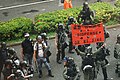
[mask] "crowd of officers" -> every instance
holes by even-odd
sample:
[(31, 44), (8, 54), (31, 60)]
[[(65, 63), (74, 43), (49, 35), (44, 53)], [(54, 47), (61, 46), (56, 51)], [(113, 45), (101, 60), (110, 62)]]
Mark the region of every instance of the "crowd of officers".
[[(83, 5), (83, 9), (79, 14), (77, 19), (76, 21), (73, 17), (69, 17), (66, 25), (61, 24), (63, 23), (58, 23), (56, 33), (55, 41), (55, 45), (57, 49), (56, 56), (56, 62), (59, 64), (61, 64), (63, 60), (64, 62), (64, 67), (63, 76), (65, 80), (80, 80), (80, 71), (78, 67), (75, 63), (73, 58), (69, 57), (66, 57), (65, 52), (65, 50), (68, 46), (69, 48), (68, 53), (74, 53), (73, 51), (74, 49), (78, 56), (79, 55), (80, 55), (82, 59), (82, 63), (81, 68), (84, 74), (84, 80), (94, 80), (99, 72), (99, 66), (100, 68), (101, 66), (104, 79), (104, 80), (108, 80), (109, 78), (108, 79), (107, 69), (106, 69), (109, 64), (109, 62), (106, 57), (110, 55), (110, 51), (107, 47), (106, 49), (106, 44), (103, 42), (96, 43), (96, 49), (97, 49), (94, 53), (91, 46), (91, 44), (87, 44), (83, 45), (75, 46), (72, 45), (72, 35), (70, 27), (71, 24), (76, 23), (76, 22), (81, 23), (84, 25), (88, 25), (93, 24), (94, 16), (94, 11), (90, 10), (90, 9), (87, 2), (84, 2)], [(0, 75), (2, 71), (4, 76), (4, 80), (29, 80), (30, 77), (33, 77), (33, 74), (35, 70), (33, 66), (33, 61), (34, 61), (36, 68), (37, 73), (38, 71), (39, 77), (40, 78), (41, 78), (43, 74), (42, 71), (42, 64), (44, 63), (48, 71), (48, 76), (53, 77), (55, 76), (52, 74), (49, 57), (50, 57), (52, 53), (50, 51), (50, 46), (47, 40), (47, 34), (44, 32), (37, 35), (35, 43), (32, 39), (30, 39), (29, 33), (25, 33), (24, 36), (25, 40), (21, 43), (22, 50), (21, 51), (21, 60), (17, 57), (16, 52), (14, 49), (6, 47), (6, 43), (4, 42), (1, 43), (0, 54)], [(117, 40), (114, 51), (115, 55), (113, 56), (118, 59), (120, 55), (120, 33), (117, 37)], [(108, 37), (109, 39), (109, 34), (105, 27), (104, 28), (105, 41)], [(23, 78), (19, 78), (20, 75)], [(1, 80), (1, 74), (0, 76), (0, 80)]]

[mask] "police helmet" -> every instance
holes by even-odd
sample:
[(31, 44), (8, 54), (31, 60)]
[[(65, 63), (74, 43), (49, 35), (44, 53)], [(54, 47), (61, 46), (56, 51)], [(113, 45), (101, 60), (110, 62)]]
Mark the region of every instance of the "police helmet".
[(5, 48), (4, 49), (6, 48), (6, 43), (5, 42), (1, 42), (1, 48)]
[(120, 40), (120, 34), (117, 35), (117, 40)]
[(74, 18), (72, 16), (67, 19), (71, 22), (75, 22)]
[(92, 48), (93, 47), (90, 46), (86, 47), (86, 53), (92, 53)]
[(8, 53), (12, 56), (13, 56), (17, 53), (14, 48), (10, 47), (9, 49), (8, 47)]
[(28, 65), (27, 61), (22, 61), (20, 64), (21, 67), (27, 67)]
[(58, 29), (61, 30), (65, 29), (64, 28), (64, 25), (61, 23), (58, 24)]
[(47, 38), (47, 34), (45, 33), (41, 33), (41, 35), (42, 39), (46, 39)]
[(88, 7), (88, 2), (84, 2), (83, 5), (84, 7)]

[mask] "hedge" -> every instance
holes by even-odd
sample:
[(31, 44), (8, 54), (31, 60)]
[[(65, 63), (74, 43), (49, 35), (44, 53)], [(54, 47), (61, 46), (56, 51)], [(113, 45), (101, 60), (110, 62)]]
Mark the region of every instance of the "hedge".
[(116, 7), (120, 7), (120, 0), (116, 0), (115, 5)]
[[(43, 30), (44, 27), (46, 29), (47, 27), (47, 31), (55, 31), (56, 27), (55, 25), (59, 22), (65, 23), (67, 20), (69, 16), (73, 16), (74, 18), (78, 18), (77, 17), (79, 13), (82, 9), (82, 5), (81, 7), (78, 7), (65, 10), (60, 10), (52, 12), (41, 14), (35, 16), (35, 23), (36, 21), (35, 26), (35, 28), (37, 32), (39, 32)], [(97, 23), (102, 22), (107, 24), (105, 25), (110, 25), (116, 23), (114, 24), (119, 23), (119, 19), (120, 15), (119, 12), (120, 14), (120, 8), (117, 8), (109, 3), (105, 2), (98, 2), (96, 3), (90, 4), (90, 8), (95, 11), (96, 14), (94, 15), (96, 15), (94, 21), (94, 23)], [(44, 25), (41, 25), (42, 24)]]
[(16, 38), (20, 38), (23, 34), (25, 32), (31, 32), (33, 23), (31, 19), (23, 17), (19, 17), (21, 18), (16, 18), (6, 22), (0, 22), (0, 37), (1, 39), (0, 40), (10, 40)]

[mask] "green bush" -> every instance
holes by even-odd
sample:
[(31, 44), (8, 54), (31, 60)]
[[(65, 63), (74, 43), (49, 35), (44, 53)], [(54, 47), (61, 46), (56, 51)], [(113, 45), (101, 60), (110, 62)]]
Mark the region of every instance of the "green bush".
[(116, 0), (115, 5), (116, 7), (120, 7), (120, 0)]
[(32, 20), (24, 17), (19, 17), (21, 18), (16, 18), (6, 22), (0, 22), (0, 36), (1, 40), (8, 40), (21, 37), (22, 36), (24, 32), (31, 32), (33, 23)]
[[(49, 31), (55, 31), (56, 27), (55, 25), (59, 22), (66, 23), (67, 20), (69, 16), (74, 16), (72, 17), (77, 18), (78, 15), (82, 8), (82, 6), (78, 7), (70, 9), (64, 10), (60, 10), (52, 12), (41, 14), (35, 16), (35, 22), (37, 23), (35, 23), (37, 31), (38, 31), (42, 29), (39, 29), (41, 25), (38, 24), (42, 23), (40, 24), (44, 23), (45, 26), (46, 24), (46, 27), (49, 27)], [(96, 3), (90, 4), (90, 8), (95, 11), (95, 16), (96, 14), (94, 21), (94, 23), (98, 23), (101, 22), (105, 23), (108, 25), (109, 24), (113, 24), (112, 20), (113, 21), (116, 22), (114, 23), (118, 22), (118, 18), (116, 18), (120, 16), (119, 15), (118, 13), (120, 12), (120, 9), (117, 8), (109, 3), (103, 2), (98, 2)], [(108, 24), (107, 23), (108, 22), (109, 22)]]

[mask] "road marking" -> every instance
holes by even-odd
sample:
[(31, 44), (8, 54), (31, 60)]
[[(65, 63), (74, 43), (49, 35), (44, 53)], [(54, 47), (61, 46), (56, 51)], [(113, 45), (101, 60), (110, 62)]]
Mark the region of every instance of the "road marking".
[(0, 6), (0, 7), (4, 7), (2, 6)]
[(4, 10), (9, 9), (21, 7), (33, 5), (42, 3), (51, 2), (55, 0), (46, 0), (48, 1), (44, 1), (32, 3), (20, 5), (12, 6), (8, 7), (0, 8), (0, 10)]

